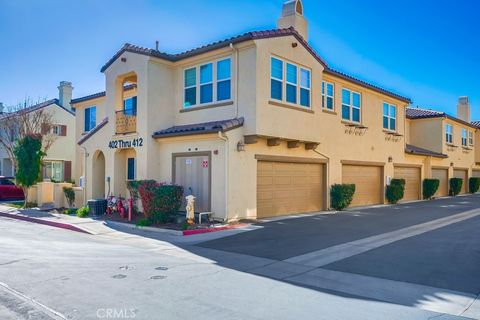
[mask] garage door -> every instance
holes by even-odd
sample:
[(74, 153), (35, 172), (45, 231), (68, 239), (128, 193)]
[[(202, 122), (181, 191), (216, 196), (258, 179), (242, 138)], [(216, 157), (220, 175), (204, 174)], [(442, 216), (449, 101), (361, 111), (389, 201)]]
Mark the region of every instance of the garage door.
[(461, 192), (459, 193), (463, 194), (467, 193), (468, 185), (468, 171), (464, 170), (454, 170), (454, 177), (456, 178), (460, 178), (463, 180)]
[(257, 218), (261, 218), (299, 213), (320, 211), (324, 209), (323, 201), (324, 193), (324, 165), (320, 164), (296, 163), (271, 162), (267, 161), (258, 161), (257, 166)]
[(354, 196), (350, 207), (379, 204), (383, 204), (383, 180), (382, 167), (374, 166), (344, 165), (342, 167), (342, 179), (344, 184), (355, 184), (356, 188)]
[(394, 177), (398, 179), (405, 179), (405, 189), (404, 196), (402, 200), (405, 201), (419, 200), (420, 196), (421, 186), (420, 188), (421, 179), (420, 168), (416, 167), (394, 167)]
[(479, 177), (480, 179), (480, 170), (473, 170), (472, 172), (472, 176), (475, 177)]
[(448, 196), (449, 185), (448, 180), (448, 169), (432, 169), (432, 178), (434, 179), (438, 179), (440, 182), (439, 187), (435, 195), (437, 197)]

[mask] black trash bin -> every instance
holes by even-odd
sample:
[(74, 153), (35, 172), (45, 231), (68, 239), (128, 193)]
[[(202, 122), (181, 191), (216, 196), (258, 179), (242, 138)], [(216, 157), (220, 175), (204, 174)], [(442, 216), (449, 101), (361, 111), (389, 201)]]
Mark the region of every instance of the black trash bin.
[(99, 216), (104, 214), (107, 208), (107, 200), (105, 199), (92, 199), (87, 201), (87, 205), (89, 208), (89, 215), (92, 216)]

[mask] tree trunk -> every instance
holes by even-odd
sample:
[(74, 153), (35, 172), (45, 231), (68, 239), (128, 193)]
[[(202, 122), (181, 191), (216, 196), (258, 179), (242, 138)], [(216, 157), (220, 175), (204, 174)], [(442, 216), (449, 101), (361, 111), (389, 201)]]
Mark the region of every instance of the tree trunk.
[(23, 208), (26, 209), (27, 209), (28, 193), (28, 187), (23, 187), (22, 190), (23, 188), (24, 196), (24, 203)]

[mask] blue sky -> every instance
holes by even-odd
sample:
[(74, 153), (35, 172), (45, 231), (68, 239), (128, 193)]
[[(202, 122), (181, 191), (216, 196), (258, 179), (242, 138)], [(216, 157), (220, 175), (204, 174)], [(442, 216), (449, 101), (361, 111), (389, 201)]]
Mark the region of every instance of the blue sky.
[[(125, 42), (153, 48), (159, 39), (161, 50), (173, 53), (186, 50), (248, 31), (274, 28), (281, 11), (282, 0), (201, 1), (195, 0), (129, 0), (42, 0), (0, 0), (0, 101), (8, 105), (15, 104), (28, 96), (35, 100), (56, 97), (58, 82), (62, 80), (72, 81), (74, 86), (74, 98), (104, 90), (104, 75), (98, 70)], [(305, 15), (310, 24), (310, 43), (331, 67), (412, 98), (413, 104), (445, 111), (455, 116), (458, 96), (469, 95), (474, 117), (480, 119), (480, 3), (469, 0), (448, 1), (444, 0), (432, 1), (405, 0), (401, 1), (359, 0), (304, 0)]]

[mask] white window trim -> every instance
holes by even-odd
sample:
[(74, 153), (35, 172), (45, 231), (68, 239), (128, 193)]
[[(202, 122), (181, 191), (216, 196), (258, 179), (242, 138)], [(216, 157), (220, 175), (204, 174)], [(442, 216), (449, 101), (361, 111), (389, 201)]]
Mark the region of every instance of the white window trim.
[[(445, 134), (446, 143), (452, 144), (453, 142), (453, 126), (449, 124), (447, 124), (446, 123), (445, 128), (446, 136)], [(450, 131), (449, 133), (449, 129), (450, 127)], [(449, 138), (450, 136), (450, 140)]]
[(462, 128), (462, 145), (463, 147), (467, 147), (468, 145), (468, 131), (466, 129)]
[(474, 138), (473, 131), (468, 131), (468, 142), (470, 146), (473, 146), (474, 144)]
[[(186, 67), (182, 70), (182, 78), (183, 94), (182, 109), (189, 109), (207, 106), (214, 104), (228, 102), (233, 101), (233, 60), (231, 56), (227, 56), (192, 66)], [(217, 66), (218, 62), (222, 61), (230, 59), (230, 77), (219, 80), (217, 78)], [(226, 81), (230, 81), (230, 99), (218, 100), (217, 91), (217, 84)], [(212, 82), (200, 84), (200, 67), (206, 65), (212, 63)], [(204, 103), (200, 103), (200, 90), (201, 86), (208, 84), (212, 84), (212, 102)], [(185, 72), (191, 69), (196, 69), (196, 81), (194, 86), (185, 87)], [(186, 93), (185, 95), (186, 90), (192, 88), (196, 88), (196, 101), (195, 105), (185, 106)]]
[[(301, 107), (308, 108), (310, 109), (312, 104), (311, 97), (312, 78), (312, 74), (311, 70), (303, 67), (300, 67), (298, 75), (299, 75), (299, 78), (297, 79), (299, 83), (298, 94), (298, 103)], [(301, 104), (301, 89), (307, 90), (309, 95), (309, 106), (305, 106)], [(309, 74), (309, 87), (302, 86), (301, 81), (301, 74), (302, 70), (305, 71), (307, 71)]]
[[(96, 127), (97, 123), (97, 117), (96, 110), (97, 106), (96, 105), (92, 105), (90, 106), (85, 108), (84, 111), (84, 121), (83, 125), (84, 129), (84, 132), (87, 133), (94, 129)], [(86, 130), (85, 126), (86, 110), (88, 110), (89, 109), (95, 109), (95, 121), (93, 127), (88, 130)], [(91, 116), (91, 113), (90, 114)]]
[[(393, 104), (391, 104), (387, 102), (383, 102), (382, 107), (382, 126), (384, 130), (395, 132), (397, 131), (397, 116), (396, 118), (397, 112), (397, 106)], [(387, 117), (388, 121), (387, 126), (387, 128), (383, 127), (383, 117)], [(388, 106), (387, 115), (383, 114), (383, 106), (386, 104)], [(390, 120), (392, 120), (392, 118), (395, 122), (395, 129), (392, 129)], [(395, 110), (395, 116), (392, 116), (391, 113), (391, 108), (392, 106)]]
[[(327, 110), (334, 111), (335, 109), (335, 87), (334, 83), (326, 81), (322, 81), (322, 108)], [(328, 98), (332, 98), (332, 107), (330, 110), (327, 105), (327, 100)], [(328, 85), (331, 85), (332, 87), (332, 95), (328, 95)]]
[[(270, 99), (277, 101), (280, 101), (285, 104), (296, 107), (310, 109), (312, 108), (312, 70), (307, 67), (272, 55), (270, 58), (270, 67), (269, 71), (271, 80), (278, 81), (282, 83), (282, 98), (281, 100), (271, 97), (271, 81), (270, 84)], [(282, 61), (282, 73), (283, 79), (280, 79), (273, 76), (271, 70), (271, 64), (272, 58)], [(297, 67), (297, 84), (287, 82), (287, 70), (286, 66), (288, 63)], [(287, 93), (286, 89), (288, 84), (296, 86), (296, 103), (292, 103), (287, 101)], [(310, 84), (310, 88), (305, 87), (301, 86), (301, 69), (309, 72), (310, 76), (309, 80)], [(309, 92), (309, 106), (305, 106), (301, 104), (301, 89), (308, 90)]]
[[(284, 63), (285, 69), (285, 102), (293, 104), (298, 104), (299, 98), (299, 91), (298, 89), (299, 85), (299, 77), (298, 79), (299, 73), (299, 67), (295, 64), (289, 62), (285, 62), (281, 61)], [(295, 103), (289, 102), (287, 100), (287, 85), (289, 85), (295, 87)], [(296, 71), (296, 83), (290, 82), (288, 80), (288, 65), (295, 67)]]
[[(342, 88), (342, 111), (341, 109), (342, 114), (341, 117), (342, 121), (352, 122), (353, 123), (360, 124), (362, 121), (362, 114), (361, 110), (362, 104), (362, 94), (359, 92), (346, 88)], [(343, 103), (343, 90), (346, 90), (350, 92), (350, 105), (348, 105), (349, 109), (350, 109), (349, 116), (350, 114), (350, 119), (344, 119), (343, 116), (343, 107), (344, 105), (348, 106)], [(360, 96), (360, 107), (357, 107), (353, 106), (353, 96), (354, 92)], [(353, 120), (353, 109), (358, 109), (359, 111), (359, 121), (357, 121)]]

